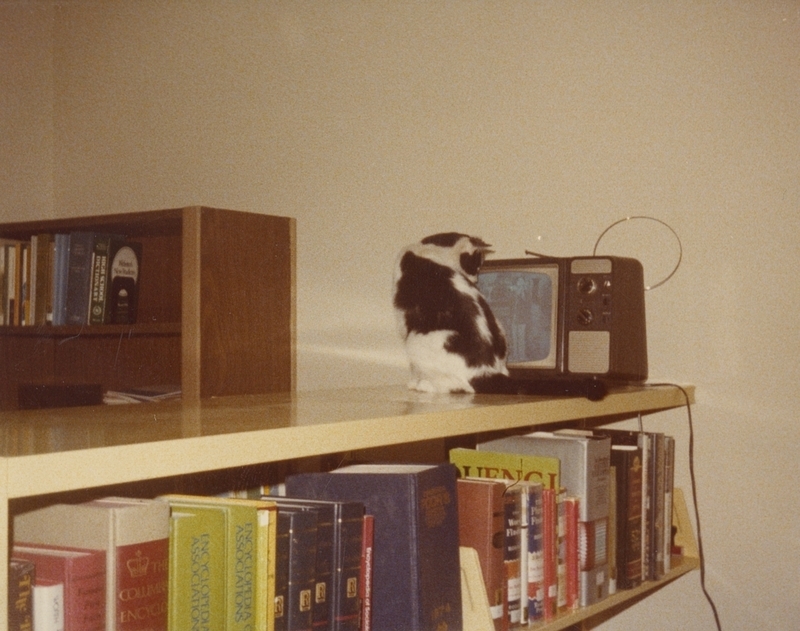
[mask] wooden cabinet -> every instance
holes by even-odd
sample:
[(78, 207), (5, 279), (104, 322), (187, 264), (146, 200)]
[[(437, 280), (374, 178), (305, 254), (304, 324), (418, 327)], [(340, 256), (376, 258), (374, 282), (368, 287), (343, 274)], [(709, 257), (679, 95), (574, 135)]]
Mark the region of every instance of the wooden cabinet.
[[(12, 515), (37, 505), (103, 495), (114, 492), (146, 497), (171, 485), (200, 487), (222, 470), (232, 478), (259, 483), (254, 477), (272, 464), (329, 454), (412, 445), (409, 451), (419, 456), (421, 441), (464, 441), (475, 435), (516, 428), (520, 431), (571, 423), (596, 425), (685, 405), (683, 392), (667, 387), (635, 387), (615, 389), (599, 403), (579, 398), (552, 398), (487, 395), (425, 395), (398, 386), (211, 398), (204, 400), (133, 405), (3, 412), (0, 434), (0, 538), (7, 543)], [(601, 620), (634, 603), (661, 586), (699, 566), (686, 511), (678, 521), (679, 533), (687, 553), (664, 579), (628, 590), (536, 629), (562, 630), (588, 619)], [(0, 621), (7, 620), (7, 575), (0, 572)], [(8, 545), (0, 546), (0, 564), (7, 563)], [(686, 388), (693, 399), (693, 388)]]
[(294, 219), (202, 207), (6, 224), (0, 224), (0, 238), (28, 240), (35, 234), (83, 231), (122, 234), (143, 244), (138, 315), (135, 325), (61, 326), (0, 326), (0, 409), (16, 409), (19, 384), (101, 384), (104, 390), (180, 383), (185, 401), (214, 396), (290, 391), (294, 386), (294, 258), (295, 226)]

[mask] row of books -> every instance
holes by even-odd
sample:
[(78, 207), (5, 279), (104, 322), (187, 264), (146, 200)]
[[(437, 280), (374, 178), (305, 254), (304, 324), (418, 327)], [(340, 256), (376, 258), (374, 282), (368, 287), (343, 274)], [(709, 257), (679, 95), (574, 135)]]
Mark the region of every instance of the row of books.
[(124, 236), (90, 232), (72, 232), (64, 234), (35, 234), (28, 240), (0, 239), (0, 325), (16, 326), (55, 325), (74, 325), (120, 323), (135, 323), (138, 298), (138, 284), (142, 250), (141, 243), (127, 240)]
[[(599, 429), (596, 433), (576, 432), (536, 433), (480, 443), (476, 449), (453, 449), (448, 463), (436, 465), (352, 465), (325, 473), (306, 473), (288, 476), (278, 497), (261, 488), (228, 497), (169, 495), (150, 500), (107, 498), (76, 505), (58, 504), (15, 516), (10, 602), (12, 614), (36, 610), (37, 592), (44, 621), (62, 604), (63, 626), (35, 625), (35, 629), (130, 630), (141, 628), (183, 630), (202, 620), (208, 629), (298, 631), (317, 629), (424, 631), (431, 629), (461, 629), (467, 618), (466, 598), (462, 598), (465, 550), (476, 551), (478, 583), (486, 623), (497, 631), (548, 621), (562, 613), (603, 600), (608, 594), (669, 572), (671, 546), (670, 465), (674, 458), (673, 440), (661, 434)], [(27, 628), (10, 619), (9, 629)], [(34, 608), (24, 606), (27, 593)]]
[(568, 611), (599, 602), (618, 590), (633, 588), (645, 580), (659, 580), (670, 570), (672, 551), (672, 495), (674, 480), (674, 439), (661, 433), (603, 429), (592, 431), (537, 432), (479, 443), (476, 449), (452, 449), (449, 460), (459, 469), (459, 521), (461, 545), (476, 548), (496, 631), (548, 621)]
[(168, 495), (153, 499), (104, 498), (81, 504), (56, 504), (15, 516), (9, 600), (9, 629), (108, 631), (158, 630), (183, 631), (187, 629), (283, 631), (342, 630), (420, 631), (437, 628), (461, 629), (460, 564), (457, 531), (455, 467), (444, 465), (349, 466), (331, 473), (301, 474), (286, 479), (285, 496), (252, 498)]

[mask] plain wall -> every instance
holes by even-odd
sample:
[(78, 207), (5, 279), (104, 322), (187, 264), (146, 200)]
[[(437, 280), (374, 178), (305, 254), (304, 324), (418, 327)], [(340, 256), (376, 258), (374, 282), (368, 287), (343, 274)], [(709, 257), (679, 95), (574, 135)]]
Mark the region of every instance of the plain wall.
[[(520, 255), (527, 248), (559, 255), (588, 254), (605, 228), (623, 217), (645, 215), (664, 221), (680, 235), (683, 261), (670, 281), (647, 294), (650, 377), (696, 384), (695, 461), (707, 565), (707, 583), (727, 630), (796, 628), (800, 617), (798, 366), (800, 156), (800, 5), (797, 1), (433, 2), (78, 1), (0, 2), (0, 221), (163, 208), (203, 204), (298, 218), (298, 362), (300, 389), (403, 382), (408, 377), (391, 310), (390, 286), (395, 254), (405, 244), (437, 231), (456, 230), (481, 235), (503, 256)], [(714, 623), (694, 572), (603, 625), (602, 629), (708, 630)], [(670, 273), (679, 253), (673, 233), (656, 221), (632, 220), (614, 228), (600, 242), (600, 251), (640, 257), (651, 285)], [(679, 439), (677, 483), (689, 491), (687, 418), (682, 410), (646, 417), (646, 428), (667, 431)]]

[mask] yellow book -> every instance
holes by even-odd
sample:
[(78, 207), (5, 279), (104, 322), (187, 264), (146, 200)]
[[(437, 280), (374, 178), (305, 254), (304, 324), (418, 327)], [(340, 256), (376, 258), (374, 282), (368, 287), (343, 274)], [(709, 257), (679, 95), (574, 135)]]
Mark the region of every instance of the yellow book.
[(227, 625), (223, 628), (233, 631), (273, 631), (274, 627), (275, 547), (277, 516), (275, 503), (271, 501), (250, 499), (172, 494), (160, 497), (170, 503), (174, 510), (182, 511), (193, 506), (207, 507), (223, 512), (226, 522), (227, 576)]
[(211, 507), (173, 508), (170, 520), (169, 561), (168, 631), (183, 631), (194, 627), (193, 621), (200, 621), (200, 628), (224, 629), (226, 616), (225, 578), (225, 514)]
[(449, 454), (450, 462), (458, 468), (460, 477), (464, 478), (473, 477), (516, 481), (540, 482), (544, 488), (560, 489), (560, 460), (554, 457), (495, 452), (462, 448), (453, 448)]

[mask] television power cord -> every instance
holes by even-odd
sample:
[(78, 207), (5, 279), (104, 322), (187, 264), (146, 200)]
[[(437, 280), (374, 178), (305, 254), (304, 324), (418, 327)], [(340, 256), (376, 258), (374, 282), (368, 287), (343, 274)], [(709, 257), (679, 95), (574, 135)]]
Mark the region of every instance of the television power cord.
[[(644, 387), (653, 388), (669, 387), (679, 390), (684, 397), (689, 429), (689, 444), (688, 448), (690, 479), (694, 511), (696, 523), (700, 578), (701, 589), (712, 611), (717, 630), (722, 631), (720, 617), (715, 603), (706, 586), (706, 570), (701, 527), (699, 506), (697, 492), (697, 486), (694, 460), (694, 448), (695, 440), (691, 401), (687, 390), (679, 384), (667, 382), (644, 383)], [(644, 432), (641, 413), (638, 417), (640, 434)]]

